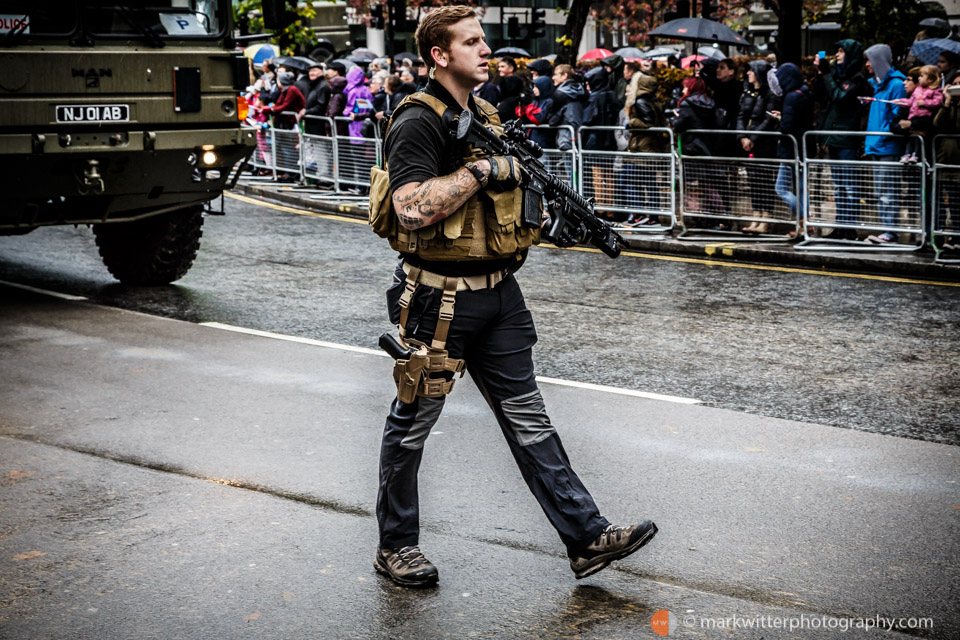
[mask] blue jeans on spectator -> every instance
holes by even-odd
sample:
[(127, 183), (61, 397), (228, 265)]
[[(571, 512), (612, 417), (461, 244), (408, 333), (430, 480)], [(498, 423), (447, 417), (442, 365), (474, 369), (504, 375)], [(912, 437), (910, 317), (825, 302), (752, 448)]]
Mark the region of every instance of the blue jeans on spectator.
[[(793, 189), (794, 165), (784, 162), (780, 164), (775, 186), (775, 190), (778, 196), (785, 202), (792, 213), (796, 215), (798, 208), (798, 193), (802, 192), (802, 175), (795, 193)], [(802, 211), (799, 218), (803, 218)]]
[[(899, 176), (901, 171), (899, 166), (876, 166), (874, 170), (874, 187), (878, 201), (878, 213), (882, 227), (896, 226), (899, 210), (899, 201), (900, 181)], [(873, 160), (879, 162), (897, 162), (900, 156), (896, 154), (878, 155), (869, 156)], [(884, 231), (894, 240), (898, 239), (898, 234), (891, 231)]]
[[(857, 188), (856, 175), (856, 167), (848, 164), (830, 164), (830, 168), (834, 189), (834, 197), (836, 212), (836, 223), (844, 225), (854, 225), (857, 221), (857, 208), (860, 198)], [(830, 146), (828, 150), (830, 159), (837, 161), (855, 161), (859, 159), (859, 150), (855, 148), (844, 148)]]

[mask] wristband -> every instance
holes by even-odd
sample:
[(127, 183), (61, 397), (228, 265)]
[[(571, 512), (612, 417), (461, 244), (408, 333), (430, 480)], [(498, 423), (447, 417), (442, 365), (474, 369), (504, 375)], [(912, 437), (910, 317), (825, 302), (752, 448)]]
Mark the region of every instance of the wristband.
[(475, 164), (471, 163), (464, 166), (466, 167), (479, 183), (481, 188), (485, 187), (487, 183), (487, 178), (479, 168)]

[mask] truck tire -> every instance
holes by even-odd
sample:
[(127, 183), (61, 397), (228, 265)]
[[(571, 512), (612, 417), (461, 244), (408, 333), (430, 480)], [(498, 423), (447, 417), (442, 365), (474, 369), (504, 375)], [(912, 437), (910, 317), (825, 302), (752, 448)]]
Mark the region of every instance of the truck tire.
[(153, 286), (170, 284), (185, 275), (193, 263), (199, 249), (203, 223), (202, 206), (195, 206), (131, 222), (93, 225), (93, 230), (100, 255), (109, 272), (123, 284)]

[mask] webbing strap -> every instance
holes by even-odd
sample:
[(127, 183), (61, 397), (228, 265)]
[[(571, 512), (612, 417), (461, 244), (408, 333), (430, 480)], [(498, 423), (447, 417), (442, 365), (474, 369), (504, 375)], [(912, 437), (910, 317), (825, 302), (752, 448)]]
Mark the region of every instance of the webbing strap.
[(442, 295), (438, 321), (431, 346), (434, 349), (443, 350), (447, 339), (450, 324), (453, 318), (456, 293), (459, 279), (455, 277), (447, 277), (444, 281), (443, 293)]
[(401, 342), (405, 338), (406, 332), (405, 326), (406, 326), (409, 314), (409, 305), (418, 286), (418, 280), (421, 270), (413, 265), (409, 265), (410, 270), (407, 273), (405, 284), (405, 289), (399, 300), (398, 304), (401, 307), (399, 325), (398, 329)]

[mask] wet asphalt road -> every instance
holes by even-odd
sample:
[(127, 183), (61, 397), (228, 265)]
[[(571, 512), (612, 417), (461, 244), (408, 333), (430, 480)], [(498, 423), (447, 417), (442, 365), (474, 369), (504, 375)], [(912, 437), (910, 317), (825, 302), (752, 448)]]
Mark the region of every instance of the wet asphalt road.
[[(756, 414), (960, 445), (960, 288), (630, 257), (611, 260), (597, 253), (537, 248), (518, 275), (541, 336), (535, 354), (539, 375), (694, 398), (712, 406)], [(194, 322), (211, 321), (371, 348), (382, 331), (388, 330), (383, 301), (396, 256), (361, 223), (298, 215), (227, 199), (227, 216), (207, 218), (199, 260), (187, 276), (173, 286), (153, 289), (125, 287), (114, 282), (101, 264), (89, 229), (45, 228), (25, 236), (0, 238), (0, 279), (82, 296), (101, 303)]]

